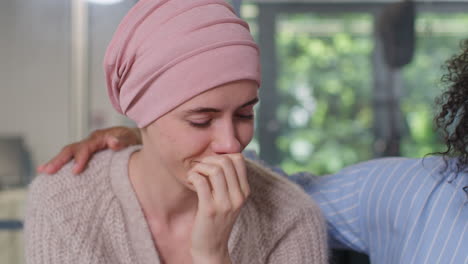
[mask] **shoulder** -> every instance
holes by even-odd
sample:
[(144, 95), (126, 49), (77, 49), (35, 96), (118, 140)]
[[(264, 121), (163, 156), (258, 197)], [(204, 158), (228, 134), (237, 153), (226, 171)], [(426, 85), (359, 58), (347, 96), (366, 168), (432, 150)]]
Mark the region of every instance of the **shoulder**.
[(247, 159), (247, 170), (250, 184), (252, 190), (251, 195), (253, 199), (273, 207), (287, 208), (292, 206), (293, 208), (306, 207), (314, 203), (309, 196), (298, 186), (284, 177), (278, 174), (272, 170), (256, 162)]
[(52, 175), (38, 175), (29, 186), (29, 194), (32, 195), (39, 196), (37, 198), (45, 199), (49, 200), (62, 193), (73, 193), (78, 189), (85, 189), (92, 188), (93, 185), (102, 180), (106, 175), (106, 171), (113, 155), (112, 151), (104, 151), (96, 154), (90, 161), (85, 171), (80, 174), (76, 175), (72, 173), (73, 161), (69, 162), (56, 173)]
[(76, 176), (72, 172), (72, 162), (65, 165), (60, 171), (53, 175), (38, 175), (29, 186), (27, 203), (26, 222), (32, 217), (40, 215), (47, 217), (50, 224), (55, 226), (70, 230), (74, 229), (70, 225), (75, 220), (82, 219), (92, 212), (96, 204), (102, 201), (102, 197), (108, 196), (110, 199), (112, 195), (110, 188), (108, 171), (109, 165), (114, 154), (112, 151), (103, 151), (95, 155), (89, 163), (87, 169), (82, 173)]
[[(300, 187), (269, 169), (251, 160), (247, 160), (247, 168), (251, 193), (249, 199), (240, 216), (244, 223), (244, 232), (243, 236), (250, 242), (246, 244), (257, 247), (258, 254), (265, 256), (274, 256), (274, 252), (287, 252), (292, 256), (298, 257), (299, 255), (310, 261), (309, 255), (313, 252), (321, 251), (326, 257), (326, 231), (325, 222), (319, 208), (316, 204)], [(302, 252), (300, 248), (307, 248), (306, 252)]]
[(329, 181), (339, 187), (340, 180), (344, 185), (347, 182), (353, 182), (361, 184), (377, 182), (386, 182), (414, 180), (418, 178), (426, 178), (430, 175), (431, 178), (438, 178), (442, 176), (447, 163), (440, 156), (430, 156), (422, 158), (412, 158), (398, 157), (380, 158), (356, 164), (345, 168), (331, 177), (324, 177), (322, 181)]
[[(307, 178), (309, 181), (302, 185), (307, 193), (308, 193), (322, 205), (322, 209), (331, 201), (341, 202), (345, 206), (349, 206), (349, 201), (353, 200), (355, 202), (373, 200), (373, 196), (379, 196), (388, 191), (392, 191), (398, 186), (410, 184), (412, 182), (420, 182), (421, 179), (429, 178), (438, 178), (445, 165), (443, 158), (436, 157), (416, 158), (392, 157), (374, 159), (349, 166), (336, 173), (324, 176)], [(338, 208), (334, 204), (333, 209)]]
[(257, 213), (259, 217), (264, 219), (272, 225), (276, 225), (276, 229), (288, 228), (292, 225), (305, 221), (308, 222), (312, 221), (314, 225), (318, 228), (323, 224), (322, 215), (318, 206), (300, 187), (269, 169), (253, 161), (247, 161), (247, 165), (249, 177), (249, 182), (251, 186), (251, 195), (249, 199), (252, 205), (257, 209)]
[(387, 168), (398, 169), (404, 169), (415, 168), (420, 169), (431, 170), (435, 168), (440, 168), (444, 163), (443, 159), (438, 156), (429, 156), (424, 158), (416, 158), (396, 157), (392, 157), (378, 158), (348, 166), (341, 170), (343, 172), (349, 172), (361, 170), (362, 171), (379, 171)]

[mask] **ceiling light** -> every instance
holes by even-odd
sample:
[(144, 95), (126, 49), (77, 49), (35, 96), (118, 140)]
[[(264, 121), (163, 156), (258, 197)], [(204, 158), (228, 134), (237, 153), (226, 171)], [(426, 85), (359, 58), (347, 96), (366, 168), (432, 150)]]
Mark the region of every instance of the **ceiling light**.
[(124, 1), (122, 0), (86, 0), (90, 3), (103, 5), (107, 5), (116, 4)]

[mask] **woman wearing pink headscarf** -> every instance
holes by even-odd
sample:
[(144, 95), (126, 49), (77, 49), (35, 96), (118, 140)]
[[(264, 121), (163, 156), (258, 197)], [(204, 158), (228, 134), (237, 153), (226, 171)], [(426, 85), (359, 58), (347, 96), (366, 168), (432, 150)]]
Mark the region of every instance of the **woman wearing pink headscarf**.
[(109, 96), (115, 109), (136, 122), (141, 132), (143, 145), (118, 152), (104, 151), (95, 156), (80, 178), (73, 176), (71, 163), (60, 170), (58, 177), (38, 176), (30, 186), (25, 225), (27, 263), (250, 263), (327, 263), (327, 256), (325, 227), (317, 207), (299, 188), (260, 166), (244, 158), (240, 153), (253, 137), (253, 108), (258, 99), (260, 73), (258, 49), (245, 22), (236, 17), (231, 7), (222, 0), (140, 0), (129, 12), (119, 26), (107, 50), (104, 62)]

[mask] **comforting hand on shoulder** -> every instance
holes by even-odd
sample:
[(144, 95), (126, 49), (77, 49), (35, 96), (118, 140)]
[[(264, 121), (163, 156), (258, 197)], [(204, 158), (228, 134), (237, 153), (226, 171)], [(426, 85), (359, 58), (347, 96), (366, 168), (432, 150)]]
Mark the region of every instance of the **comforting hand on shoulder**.
[(118, 127), (113, 127), (101, 130), (97, 130), (91, 133), (89, 137), (77, 142), (68, 145), (63, 148), (58, 155), (46, 163), (37, 168), (37, 172), (49, 174), (53, 174), (60, 170), (64, 165), (73, 159), (75, 159), (75, 164), (73, 168), (73, 173), (77, 174), (83, 172), (89, 160), (97, 152), (109, 148), (115, 150), (119, 150), (128, 147), (128, 146), (141, 144), (141, 137), (139, 129), (120, 126)]

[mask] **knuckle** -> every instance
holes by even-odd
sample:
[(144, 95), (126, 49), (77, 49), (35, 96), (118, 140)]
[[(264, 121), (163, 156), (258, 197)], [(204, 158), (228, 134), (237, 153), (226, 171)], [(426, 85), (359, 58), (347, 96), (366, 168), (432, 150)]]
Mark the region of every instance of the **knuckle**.
[(67, 145), (63, 147), (62, 146), (61, 152), (68, 152), (72, 150), (76, 144), (71, 144)]
[(213, 188), (216, 188), (217, 184), (218, 183), (219, 183), (223, 182), (224, 176), (221, 174), (214, 174), (210, 176), (209, 179), (211, 183), (212, 185), (213, 183)]
[(232, 164), (231, 160), (227, 157), (223, 157), (219, 159), (219, 163), (224, 167), (227, 167), (231, 165)]
[(197, 163), (193, 165), (188, 171), (188, 176), (197, 174), (197, 171), (198, 173), (201, 169), (202, 168), (203, 168), (201, 164), (202, 163)]
[(211, 161), (222, 166), (224, 166), (228, 164), (229, 160), (228, 155), (215, 155), (210, 157)]
[(244, 158), (242, 154), (240, 153), (235, 153), (237, 154), (232, 154), (232, 157), (231, 157), (233, 161), (238, 162), (244, 162)]
[(220, 212), (223, 214), (228, 214), (232, 212), (233, 210), (233, 206), (229, 203), (223, 203), (220, 207)]
[(193, 175), (193, 172), (199, 170), (201, 166), (200, 164), (202, 163), (196, 163), (189, 171), (189, 177), (192, 173)]
[(251, 190), (249, 186), (248, 185), (244, 193), (245, 200), (246, 199), (251, 195)]
[(98, 130), (93, 131), (90, 135), (89, 137), (90, 139), (94, 139), (99, 137), (103, 134), (103, 130), (98, 129)]
[(199, 184), (201, 184), (208, 185), (208, 181), (205, 177), (197, 175), (196, 180)]
[(90, 153), (92, 150), (89, 144), (82, 144), (80, 147), (79, 151), (81, 154)]
[(189, 173), (189, 178), (192, 180), (194, 184), (200, 184), (204, 182), (204, 180), (201, 176), (200, 178), (199, 175), (195, 173), (191, 173), (190, 175)]
[(240, 196), (237, 198), (233, 199), (232, 203), (233, 205), (233, 210), (237, 211), (238, 210), (242, 207), (245, 201), (246, 200), (242, 197)]
[(212, 206), (206, 206), (205, 209), (205, 213), (208, 217), (213, 218), (217, 215), (216, 209)]
[(211, 172), (213, 175), (211, 176), (219, 176), (224, 174), (222, 168), (218, 166), (214, 165), (216, 166), (212, 166), (211, 168)]

